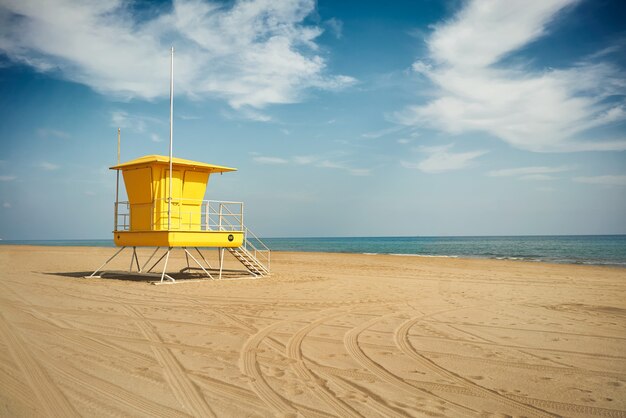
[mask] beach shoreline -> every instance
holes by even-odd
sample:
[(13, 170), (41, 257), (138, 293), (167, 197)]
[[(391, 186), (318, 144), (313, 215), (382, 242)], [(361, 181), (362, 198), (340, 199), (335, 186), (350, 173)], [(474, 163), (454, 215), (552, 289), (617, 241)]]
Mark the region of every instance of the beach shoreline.
[[(414, 236), (348, 237), (264, 238), (263, 242), (274, 251), (355, 254), (375, 255), (379, 254), (400, 256), (465, 258), (478, 259), (514, 260), (563, 264), (590, 265), (608, 265), (626, 268), (626, 235), (598, 235), (570, 236), (547, 235), (545, 236), (493, 236), (471, 237), (426, 237)], [(0, 245), (14, 245), (101, 247), (114, 248), (113, 240), (99, 240), (0, 241)]]
[[(208, 281), (156, 287), (134, 277), (83, 279), (115, 252), (115, 248), (3, 245), (0, 249), (0, 334), (0, 416), (59, 415), (118, 415), (269, 416), (298, 414), (316, 416), (456, 416), (507, 415), (626, 416), (626, 270), (620, 267), (453, 257), (405, 257), (348, 253), (272, 252), (272, 277), (252, 280)], [(113, 263), (112, 270), (128, 269), (129, 254)], [(173, 253), (171, 269), (184, 267), (184, 255)], [(239, 269), (235, 260), (227, 259), (226, 269)], [(210, 251), (209, 262), (215, 263), (217, 251)], [(140, 249), (140, 257), (147, 256), (149, 249)]]

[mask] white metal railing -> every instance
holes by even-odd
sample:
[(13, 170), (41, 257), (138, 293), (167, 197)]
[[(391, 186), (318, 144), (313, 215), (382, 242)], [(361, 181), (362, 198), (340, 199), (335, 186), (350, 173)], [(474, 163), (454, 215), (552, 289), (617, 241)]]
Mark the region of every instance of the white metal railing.
[(268, 271), (270, 270), (271, 250), (253, 233), (249, 229), (244, 227), (244, 236), (243, 247), (255, 257), (255, 259), (265, 266)]
[(114, 231), (126, 231), (130, 230), (130, 205), (128, 201), (124, 201), (120, 202), (114, 202), (114, 211), (115, 215), (114, 224)]
[[(244, 237), (242, 247), (253, 256), (264, 267), (270, 271), (271, 251), (254, 233), (244, 226), (243, 217), (243, 202), (207, 200), (172, 199), (170, 230), (203, 231), (227, 231), (244, 232)], [(130, 231), (132, 226), (132, 230), (137, 232), (158, 230), (163, 231), (168, 230), (168, 220), (167, 199), (161, 199), (145, 204), (131, 204), (127, 201), (118, 202), (115, 206), (115, 231)], [(143, 224), (132, 223), (133, 211), (135, 216), (140, 218)]]
[[(217, 231), (235, 231), (244, 232), (243, 213), (243, 202), (183, 199), (172, 199), (171, 212), (171, 221), (169, 229), (174, 230)], [(158, 199), (149, 203), (137, 204), (131, 204), (127, 201), (118, 202), (115, 207), (115, 231), (129, 231), (132, 224), (132, 231), (168, 230), (168, 221), (167, 199)], [(133, 222), (132, 216), (142, 219), (140, 222)]]

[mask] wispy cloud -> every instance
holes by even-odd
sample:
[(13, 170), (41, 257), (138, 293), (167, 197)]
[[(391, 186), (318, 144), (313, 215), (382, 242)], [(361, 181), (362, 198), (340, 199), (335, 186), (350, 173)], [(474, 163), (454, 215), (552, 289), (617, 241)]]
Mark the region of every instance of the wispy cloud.
[(12, 207), (11, 203), (7, 202), (3, 202), (2, 207), (6, 209), (8, 209)]
[(59, 130), (47, 128), (41, 128), (37, 130), (37, 133), (40, 137), (45, 138), (49, 138), (68, 139), (70, 138), (70, 134), (66, 132)]
[(626, 175), (604, 175), (600, 176), (588, 176), (578, 177), (574, 178), (574, 181), (582, 183), (603, 185), (610, 186), (626, 186)]
[(353, 84), (355, 80), (349, 76), (328, 74), (325, 57), (318, 52), (317, 38), (324, 29), (304, 21), (315, 9), (315, 0), (236, 0), (228, 3), (206, 0), (174, 0), (172, 8), (153, 8), (150, 19), (141, 18), (134, 13), (130, 1), (76, 2), (69, 0), (6, 0), (0, 6), (0, 50), (13, 61), (25, 64), (43, 72), (54, 71), (69, 80), (87, 85), (104, 94), (125, 98), (153, 99), (168, 96), (169, 50), (164, 45), (179, 44), (175, 60), (176, 92), (195, 98), (210, 96), (224, 99), (234, 108), (252, 107), (259, 108), (272, 104), (293, 103), (301, 100), (303, 91), (310, 88), (337, 90)]
[(162, 125), (165, 121), (153, 117), (135, 114), (131, 114), (122, 110), (115, 110), (111, 112), (111, 126), (118, 128), (127, 129), (133, 132), (142, 133), (146, 131), (148, 125), (158, 124)]
[(13, 175), (0, 175), (0, 181), (5, 182), (7, 182), (15, 180), (17, 177)]
[(520, 177), (519, 178), (523, 180), (538, 181), (548, 181), (557, 179), (558, 177), (550, 175), (544, 174), (530, 174), (528, 175), (524, 175)]
[(531, 166), (529, 167), (522, 167), (506, 169), (494, 170), (487, 173), (487, 175), (495, 177), (509, 177), (511, 176), (529, 178), (531, 176), (536, 176), (545, 175), (567, 171), (571, 170), (571, 167), (561, 166), (557, 167), (535, 166)]
[(371, 170), (362, 168), (354, 168), (344, 163), (339, 162), (335, 162), (327, 160), (323, 160), (315, 164), (316, 167), (325, 168), (335, 169), (345, 171), (354, 176), (367, 176), (371, 174)]
[(177, 117), (183, 120), (198, 120), (202, 119), (202, 117), (193, 115), (183, 115), (185, 114), (177, 116)]
[[(595, 137), (593, 129), (626, 120), (626, 113), (623, 96), (626, 92), (626, 74), (607, 62), (582, 61), (563, 69), (548, 69), (537, 72), (518, 66), (504, 66), (500, 60), (547, 33), (549, 25), (568, 7), (573, 6), (578, 0), (547, 0), (535, 2), (516, 0), (497, 2), (486, 0), (472, 0), (451, 20), (437, 26), (427, 40), (429, 58), (413, 63), (413, 70), (421, 74), (437, 88), (436, 98), (423, 105), (410, 106), (395, 115), (396, 121), (406, 125), (426, 126), (448, 133), (485, 132), (521, 149), (539, 152), (563, 151), (614, 150), (626, 150), (626, 138)], [(605, 99), (620, 95), (622, 99), (609, 101)]]
[(387, 128), (376, 131), (368, 132), (362, 134), (362, 137), (366, 138), (370, 138), (374, 139), (386, 136), (397, 132), (407, 128), (400, 126), (393, 126)]
[(253, 158), (254, 161), (258, 163), (265, 164), (273, 165), (282, 164), (287, 164), (289, 161), (285, 159), (277, 157), (258, 156)]
[(295, 164), (302, 165), (309, 165), (315, 163), (319, 158), (315, 156), (295, 156), (294, 158), (293, 156), (293, 161)]
[(353, 167), (346, 163), (339, 161), (333, 161), (328, 159), (313, 155), (299, 156), (295, 156), (288, 158), (261, 156), (253, 156), (253, 160), (262, 164), (280, 165), (287, 164), (300, 165), (304, 166), (308, 165), (319, 168), (334, 169), (344, 171), (355, 176), (366, 176), (371, 174), (371, 169), (357, 168)]
[(160, 136), (155, 133), (151, 133), (150, 135), (151, 141), (159, 143), (159, 142), (163, 142), (163, 140)]
[(343, 22), (340, 20), (336, 18), (332, 18), (325, 21), (324, 24), (337, 39), (341, 39), (343, 35)]
[(48, 162), (42, 162), (39, 164), (39, 168), (40, 168), (47, 171), (54, 171), (59, 169), (60, 167), (61, 166)]
[(230, 120), (245, 119), (258, 122), (269, 122), (273, 120), (271, 116), (265, 113), (249, 107), (242, 107), (235, 111), (224, 109), (220, 112), (223, 117)]
[(450, 150), (455, 144), (448, 144), (450, 145), (431, 147), (420, 147), (416, 150), (428, 156), (426, 158), (416, 162), (401, 161), (401, 165), (406, 168), (419, 170), (428, 173), (439, 173), (467, 168), (473, 165), (475, 159), (487, 153), (488, 151), (452, 152)]

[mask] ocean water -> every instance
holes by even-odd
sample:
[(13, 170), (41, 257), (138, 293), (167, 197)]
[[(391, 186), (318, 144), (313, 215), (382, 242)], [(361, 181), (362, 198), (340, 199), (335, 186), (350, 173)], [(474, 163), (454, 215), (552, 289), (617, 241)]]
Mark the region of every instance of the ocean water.
[[(601, 236), (509, 236), (487, 237), (343, 237), (321, 238), (267, 238), (262, 241), (273, 251), (339, 252), (344, 253), (387, 254), (403, 256), (449, 257), (506, 259), (560, 263), (626, 266), (626, 235), (603, 235)], [(57, 240), (55, 241), (0, 241), (0, 244), (47, 245), (58, 246), (103, 246), (110, 247), (114, 245), (112, 240)]]

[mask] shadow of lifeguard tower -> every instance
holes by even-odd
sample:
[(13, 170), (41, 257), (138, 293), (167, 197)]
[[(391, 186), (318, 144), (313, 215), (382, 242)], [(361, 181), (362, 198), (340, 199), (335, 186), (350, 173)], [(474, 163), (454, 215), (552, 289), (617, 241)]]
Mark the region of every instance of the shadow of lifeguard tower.
[[(217, 278), (222, 279), (224, 251), (229, 251), (246, 269), (252, 277), (261, 277), (270, 274), (270, 251), (244, 224), (244, 202), (203, 200), (209, 179), (212, 174), (237, 171), (233, 168), (176, 158), (171, 158), (158, 155), (148, 155), (111, 167), (111, 169), (121, 171), (129, 201), (115, 201), (114, 243), (121, 248), (89, 277), (97, 277), (106, 265), (126, 248), (132, 248), (130, 273), (160, 278), (162, 284), (165, 279), (176, 282), (166, 271), (170, 253), (175, 249), (183, 249), (187, 260), (187, 267), (180, 272), (197, 270), (203, 272), (208, 278), (215, 279), (216, 275), (209, 272), (211, 268), (200, 248), (217, 248), (219, 252), (219, 272)], [(137, 247), (155, 247), (150, 257), (140, 265)], [(152, 272), (164, 260), (161, 273)], [(197, 267), (190, 267), (189, 259), (196, 263)], [(163, 254), (157, 256), (161, 249)]]

